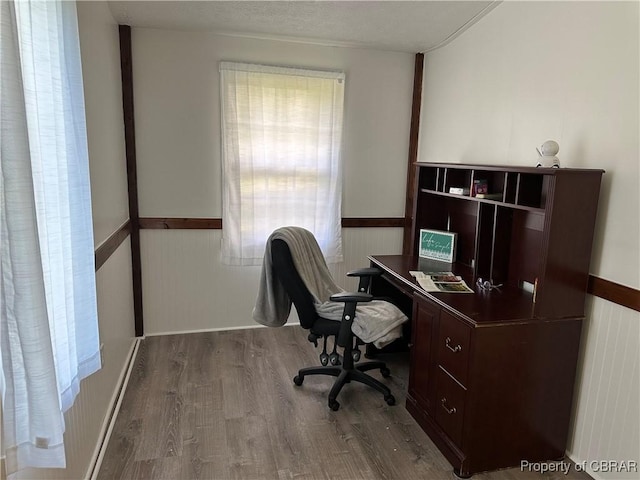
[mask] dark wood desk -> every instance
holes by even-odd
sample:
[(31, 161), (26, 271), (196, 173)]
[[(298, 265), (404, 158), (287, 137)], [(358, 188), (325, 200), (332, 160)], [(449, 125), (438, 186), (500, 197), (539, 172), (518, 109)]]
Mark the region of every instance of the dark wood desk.
[[(385, 272), (372, 284), (372, 293), (391, 297), (411, 316), (410, 375), (406, 407), (450, 462), (458, 476), (467, 477), (478, 472), (518, 466), (522, 460), (535, 461), (557, 460), (565, 457), (581, 328), (583, 317), (536, 318), (532, 294), (509, 286), (488, 292), (477, 287), (475, 294), (426, 293), (410, 275), (409, 270), (420, 270), (417, 256), (369, 256), (370, 263)], [(462, 276), (470, 286), (475, 286), (473, 274), (467, 267), (453, 265), (453, 272)]]

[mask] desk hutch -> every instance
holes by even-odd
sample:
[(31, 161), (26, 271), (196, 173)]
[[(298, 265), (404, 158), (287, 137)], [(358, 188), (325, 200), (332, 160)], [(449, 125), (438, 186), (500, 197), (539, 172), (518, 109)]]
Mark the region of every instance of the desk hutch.
[[(602, 170), (537, 168), (452, 164), (418, 163), (413, 196), (412, 247), (408, 255), (370, 256), (371, 264), (384, 270), (371, 287), (374, 294), (394, 297), (401, 308), (411, 315), (410, 374), (406, 407), (454, 467), (454, 472), (461, 477), (488, 470), (518, 466), (522, 460), (535, 461), (559, 460), (564, 457), (567, 442), (590, 260)], [(419, 230), (423, 228), (457, 232), (456, 261), (443, 267), (462, 277), (475, 290), (474, 294), (425, 292), (410, 275), (409, 270), (425, 270), (418, 253)], [(487, 183), (491, 199), (474, 197), (474, 179)], [(476, 285), (477, 278), (489, 279), (500, 288), (485, 290)], [(460, 195), (449, 193), (452, 187), (470, 189), (470, 194)]]

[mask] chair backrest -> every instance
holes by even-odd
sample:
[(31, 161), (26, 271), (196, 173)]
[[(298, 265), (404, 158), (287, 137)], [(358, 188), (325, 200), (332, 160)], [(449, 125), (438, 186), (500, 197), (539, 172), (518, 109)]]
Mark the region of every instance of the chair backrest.
[(280, 239), (275, 239), (271, 243), (272, 270), (276, 275), (295, 306), (302, 327), (309, 330), (313, 325), (318, 317), (314, 305), (312, 295), (306, 287), (296, 268), (289, 248), (286, 242)]

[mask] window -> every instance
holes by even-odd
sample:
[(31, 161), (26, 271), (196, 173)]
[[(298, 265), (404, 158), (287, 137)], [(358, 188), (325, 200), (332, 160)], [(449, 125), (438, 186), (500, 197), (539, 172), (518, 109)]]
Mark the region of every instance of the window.
[(341, 241), (341, 164), (340, 155), (342, 128), (344, 85), (344, 73), (221, 62), (221, 80), (223, 155), (223, 223), (222, 262), (234, 265), (259, 265), (262, 261), (266, 240), (272, 231), (282, 226), (293, 225), (304, 227), (314, 233), (328, 262), (342, 262)]
[(2, 445), (8, 475), (27, 467), (65, 467), (63, 412), (72, 405), (80, 387), (80, 381), (100, 368), (92, 221), (83, 90), (75, 3), (66, 1), (14, 2), (1, 1), (0, 6), (0, 85), (0, 146), (0, 395), (2, 399)]

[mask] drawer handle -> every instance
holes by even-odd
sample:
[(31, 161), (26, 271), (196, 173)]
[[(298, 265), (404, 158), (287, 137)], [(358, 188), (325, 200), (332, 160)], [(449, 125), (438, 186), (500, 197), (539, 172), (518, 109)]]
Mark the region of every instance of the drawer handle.
[(446, 406), (447, 399), (443, 397), (441, 401), (441, 404), (445, 411), (450, 415), (457, 413), (455, 412), (457, 411), (455, 407), (449, 408)]
[(452, 352), (456, 353), (461, 351), (462, 349), (461, 345), (459, 344), (454, 347), (451, 346), (451, 339), (450, 337), (446, 337), (445, 343), (447, 348), (451, 350)]

